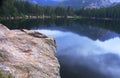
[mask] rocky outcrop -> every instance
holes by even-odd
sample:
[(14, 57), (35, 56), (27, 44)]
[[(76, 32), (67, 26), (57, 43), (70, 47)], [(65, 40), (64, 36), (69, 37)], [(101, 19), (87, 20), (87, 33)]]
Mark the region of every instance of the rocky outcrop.
[(55, 58), (56, 47), (55, 43), (54, 38), (51, 38), (46, 36), (41, 33), (30, 30), (10, 30), (1, 24), (0, 25), (0, 78), (60, 78), (59, 71), (59, 66), (60, 68), (58, 61), (56, 57)]

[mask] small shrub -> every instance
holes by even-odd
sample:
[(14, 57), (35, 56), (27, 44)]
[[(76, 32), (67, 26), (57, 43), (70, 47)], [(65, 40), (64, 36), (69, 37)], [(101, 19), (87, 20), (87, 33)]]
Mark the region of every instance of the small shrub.
[[(5, 78), (11, 78), (15, 78), (10, 74)], [(4, 78), (6, 77), (2, 77), (4, 76), (0, 73), (0, 78)]]

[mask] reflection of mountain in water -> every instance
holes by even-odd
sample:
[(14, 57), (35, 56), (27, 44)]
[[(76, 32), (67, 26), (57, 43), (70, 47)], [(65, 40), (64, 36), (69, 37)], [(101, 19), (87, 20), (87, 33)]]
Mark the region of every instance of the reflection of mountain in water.
[(115, 37), (120, 36), (114, 32), (112, 32), (108, 30), (96, 27), (86, 26), (82, 27), (84, 26), (78, 26), (80, 27), (75, 27), (75, 30), (72, 29), (74, 28), (69, 28), (71, 29), (75, 32), (76, 32), (81, 35), (86, 36), (94, 40), (100, 39), (98, 40), (104, 41)]
[(78, 34), (84, 36), (88, 36), (86, 37), (93, 39), (91, 40), (95, 40), (99, 39), (100, 41), (104, 41), (112, 38), (117, 37), (119, 36), (120, 38), (120, 35), (116, 33), (109, 30), (103, 29), (98, 27), (86, 26), (80, 26), (74, 25), (72, 26), (67, 26), (59, 27), (53, 26), (55, 27), (51, 27), (48, 29), (57, 30), (61, 30), (67, 32), (65, 31), (70, 31)]

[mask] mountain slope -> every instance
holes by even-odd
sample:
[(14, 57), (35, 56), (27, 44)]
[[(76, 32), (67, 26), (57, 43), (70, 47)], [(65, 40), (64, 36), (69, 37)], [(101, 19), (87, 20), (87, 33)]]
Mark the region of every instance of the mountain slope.
[(60, 4), (60, 5), (65, 6), (71, 6), (75, 8), (83, 7), (88, 8), (97, 8), (110, 6), (111, 4), (110, 0), (67, 0), (61, 3)]
[(65, 7), (70, 6), (74, 8), (82, 8), (80, 7), (89, 8), (94, 8), (107, 7), (111, 6), (113, 3), (111, 0), (29, 0), (29, 2), (36, 4), (42, 5), (43, 6), (47, 6), (45, 5), (50, 6), (64, 6)]

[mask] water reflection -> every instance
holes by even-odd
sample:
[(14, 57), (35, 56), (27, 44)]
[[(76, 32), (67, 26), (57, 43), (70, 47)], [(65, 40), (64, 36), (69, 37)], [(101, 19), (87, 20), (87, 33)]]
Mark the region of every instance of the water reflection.
[[(120, 43), (120, 35), (116, 33), (120, 33), (120, 22), (118, 21), (113, 21), (107, 20), (109, 21), (101, 20), (97, 20), (81, 19), (77, 20), (71, 19), (57, 19), (53, 20), (49, 19), (41, 20), (42, 19), (38, 19), (36, 20), (11, 20), (5, 21), (7, 20), (0, 21), (2, 23), (9, 27), (11, 29), (38, 29), (38, 31), (42, 32), (50, 36), (54, 36), (56, 38), (57, 46), (57, 56), (60, 62), (61, 68), (61, 74), (62, 78), (120, 78), (120, 47), (119, 49)], [(110, 32), (113, 31), (115, 32)]]
[[(78, 34), (71, 32), (55, 30), (45, 29), (41, 29), (40, 32), (42, 32), (50, 36), (54, 36), (56, 39), (57, 44), (58, 48), (57, 50), (58, 50), (57, 56), (58, 56), (61, 66), (61, 74), (62, 78), (120, 78), (120, 47), (119, 49), (120, 43), (120, 38), (116, 36), (116, 37), (108, 39), (104, 41), (99, 40), (95, 40), (95, 41), (85, 36), (82, 36)], [(111, 36), (116, 33), (111, 34)]]
[(22, 28), (27, 29), (38, 28), (42, 26), (50, 27), (52, 25), (59, 26), (57, 27), (62, 27), (66, 26), (68, 27), (75, 26), (75, 25), (79, 26), (79, 25), (87, 28), (88, 26), (95, 27), (99, 27), (104, 29), (108, 29), (112, 31), (114, 31), (120, 33), (120, 20), (99, 20), (85, 19), (43, 19), (45, 20), (39, 19), (32, 19), (26, 20), (22, 19), (24, 20), (0, 20), (0, 24), (1, 23), (7, 26), (8, 28), (13, 29), (24, 29)]

